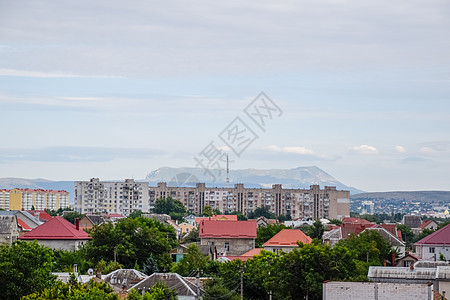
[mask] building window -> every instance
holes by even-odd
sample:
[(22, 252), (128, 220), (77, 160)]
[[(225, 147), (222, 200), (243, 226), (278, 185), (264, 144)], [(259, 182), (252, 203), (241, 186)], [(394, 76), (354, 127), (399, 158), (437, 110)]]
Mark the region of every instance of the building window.
[(434, 247), (430, 247), (429, 249), (429, 253), (435, 253), (435, 248)]
[(225, 242), (225, 249), (226, 251), (230, 251), (230, 246), (229, 242)]

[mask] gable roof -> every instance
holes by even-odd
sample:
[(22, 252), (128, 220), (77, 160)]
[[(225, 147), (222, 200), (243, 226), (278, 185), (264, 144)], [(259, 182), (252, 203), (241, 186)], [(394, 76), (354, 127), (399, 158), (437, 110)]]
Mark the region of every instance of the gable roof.
[(202, 220), (200, 223), (199, 238), (246, 238), (255, 239), (257, 234), (257, 223), (254, 221), (224, 221)]
[(404, 215), (401, 223), (406, 225), (410, 227), (411, 228), (419, 228), (422, 223), (420, 216), (414, 215)]
[(450, 224), (442, 228), (429, 235), (415, 243), (414, 245), (450, 245)]
[(312, 240), (309, 236), (305, 235), (301, 230), (297, 229), (283, 229), (265, 243), (262, 245), (265, 247), (269, 246), (288, 247), (294, 247), (298, 246), (296, 242), (301, 242), (305, 244), (310, 244)]
[(143, 289), (148, 290), (157, 283), (163, 281), (169, 288), (173, 288), (178, 292), (178, 297), (183, 296), (187, 296), (196, 297), (197, 295), (196, 290), (197, 292), (197, 287), (193, 284), (182, 277), (176, 273), (153, 273), (152, 275), (133, 286), (129, 290), (134, 289), (138, 291)]
[(397, 237), (383, 227), (372, 227), (364, 230), (364, 231), (369, 230), (374, 230), (376, 231), (394, 247), (404, 247), (405, 245), (405, 243), (397, 238)]
[(85, 217), (94, 225), (99, 225), (105, 222), (104, 218), (102, 216), (98, 215), (86, 215)]
[(29, 240), (87, 240), (92, 238), (84, 231), (82, 230), (77, 230), (75, 226), (66, 220), (62, 217), (58, 216), (59, 217), (55, 217), (20, 237), (18, 239)]
[(374, 224), (373, 222), (367, 221), (367, 220), (356, 217), (345, 217), (342, 219), (342, 223), (347, 224), (347, 223), (352, 224)]
[(122, 287), (123, 285), (127, 288), (128, 288), (140, 282), (148, 277), (147, 275), (141, 272), (134, 269), (118, 269), (104, 276), (102, 276), (102, 279), (108, 282), (108, 283), (117, 287)]
[(25, 222), (20, 219), (17, 219), (18, 225), (23, 229), (21, 230), (27, 231), (31, 231), (32, 229), (32, 228), (28, 226)]
[(36, 217), (36, 214), (39, 214), (39, 219), (41, 220), (48, 221), (52, 219), (53, 217), (43, 210), (30, 210), (26, 211), (28, 212), (35, 217)]
[(196, 223), (199, 223), (204, 220), (211, 220), (218, 221), (216, 220), (225, 221), (237, 221), (237, 215), (214, 215), (211, 217), (196, 217), (195, 220)]
[(427, 220), (423, 222), (420, 226), (421, 229), (423, 229), (427, 226), (433, 222), (437, 224), (434, 220)]

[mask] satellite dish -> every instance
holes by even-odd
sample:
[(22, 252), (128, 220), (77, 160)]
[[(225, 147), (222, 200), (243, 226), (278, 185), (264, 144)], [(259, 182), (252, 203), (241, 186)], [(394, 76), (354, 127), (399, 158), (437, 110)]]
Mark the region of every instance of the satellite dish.
[(88, 270), (88, 274), (89, 276), (93, 276), (94, 272), (92, 268), (89, 268)]

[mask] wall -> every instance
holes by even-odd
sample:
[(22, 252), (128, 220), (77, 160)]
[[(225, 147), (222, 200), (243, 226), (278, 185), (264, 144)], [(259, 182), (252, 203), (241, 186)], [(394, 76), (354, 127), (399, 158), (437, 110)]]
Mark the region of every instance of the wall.
[(253, 249), (254, 247), (255, 241), (254, 239), (234, 238), (201, 238), (201, 245), (207, 245), (212, 242), (213, 242), (216, 247), (218, 252), (221, 253), (225, 250), (225, 242), (230, 242), (230, 251), (226, 251), (226, 255), (233, 256), (239, 256)]
[(45, 246), (49, 247), (53, 249), (59, 249), (71, 251), (77, 250), (82, 244), (87, 242), (88, 241), (70, 240), (38, 240), (38, 243)]
[(433, 298), (432, 285), (424, 284), (411, 284), (389, 283), (357, 282), (337, 282), (331, 281), (323, 284), (323, 300), (348, 300), (352, 299), (377, 300), (432, 300)]

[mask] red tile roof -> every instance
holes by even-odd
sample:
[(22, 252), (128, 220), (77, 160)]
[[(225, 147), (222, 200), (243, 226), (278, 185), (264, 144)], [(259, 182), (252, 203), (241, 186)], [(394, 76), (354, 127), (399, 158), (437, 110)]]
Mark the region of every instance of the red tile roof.
[(18, 224), (22, 229), (26, 231), (30, 231), (31, 229), (32, 228), (28, 226), (25, 222), (20, 219), (17, 219)]
[(52, 219), (53, 217), (44, 211), (42, 210), (29, 210), (26, 212), (28, 212), (34, 216), (37, 214), (35, 213), (39, 213), (39, 219), (45, 220), (48, 221)]
[(247, 261), (247, 260), (252, 258), (257, 255), (259, 255), (263, 248), (255, 248), (245, 253), (240, 256), (224, 256), (227, 258), (231, 260), (235, 260), (238, 259), (242, 261)]
[(198, 224), (203, 220), (212, 220), (229, 221), (237, 221), (237, 215), (214, 215), (211, 217), (199, 217), (195, 218), (196, 223), (198, 223)]
[(257, 223), (254, 221), (222, 221), (206, 220), (202, 220), (200, 223), (199, 238), (222, 238), (220, 237), (228, 238), (248, 238), (255, 239), (257, 230)]
[(305, 235), (301, 230), (295, 229), (283, 229), (278, 233), (270, 239), (263, 245), (264, 247), (269, 246), (280, 246), (293, 247), (297, 246), (297, 242), (301, 242), (305, 244), (310, 244), (312, 240), (309, 236)]
[(431, 223), (435, 221), (432, 220), (426, 220), (428, 221), (424, 221), (420, 226), (421, 229), (423, 229)]
[(66, 220), (62, 217), (58, 216), (59, 217), (55, 217), (20, 237), (18, 239), (31, 240), (35, 239), (40, 240), (86, 240), (91, 238), (85, 231), (81, 230), (77, 230), (75, 226)]
[(415, 243), (415, 245), (450, 245), (450, 224), (438, 230), (422, 239)]

